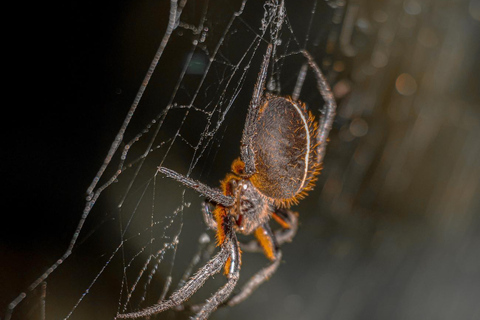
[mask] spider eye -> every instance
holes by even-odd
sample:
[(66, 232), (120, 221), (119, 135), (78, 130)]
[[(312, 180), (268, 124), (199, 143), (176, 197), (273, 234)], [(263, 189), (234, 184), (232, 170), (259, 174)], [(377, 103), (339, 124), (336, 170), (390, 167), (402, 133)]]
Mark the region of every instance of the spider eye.
[(270, 97), (265, 100), (259, 111), (252, 140), (252, 149), (254, 153), (254, 158), (256, 173), (252, 176), (251, 181), (257, 189), (267, 196), (282, 201), (287, 201), (293, 199), (307, 186), (314, 176), (317, 165), (313, 160), (314, 139), (316, 132), (316, 124), (313, 118), (307, 114), (304, 106), (288, 98), (280, 97)]

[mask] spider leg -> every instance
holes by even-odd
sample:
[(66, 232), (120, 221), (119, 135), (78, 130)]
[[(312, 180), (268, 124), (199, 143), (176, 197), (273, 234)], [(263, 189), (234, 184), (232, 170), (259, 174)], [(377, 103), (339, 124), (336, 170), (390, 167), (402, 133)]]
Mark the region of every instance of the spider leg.
[(299, 99), (300, 93), (304, 83), (306, 76), (308, 68), (308, 64), (305, 62), (302, 66), (298, 74), (296, 83), (292, 94), (292, 98), (294, 101), (298, 101)]
[(243, 301), (251, 295), (256, 289), (273, 275), (280, 265), (282, 254), (278, 247), (278, 245), (275, 236), (266, 222), (262, 227), (258, 228), (260, 231), (256, 235), (259, 242), (268, 258), (272, 260), (272, 261), (269, 265), (262, 269), (249, 279), (245, 285), (241, 288), (240, 292), (226, 302), (227, 306), (233, 306)]
[[(282, 228), (274, 232), (274, 236), (276, 240), (277, 245), (280, 246), (287, 242), (291, 242), (296, 234), (298, 227), (298, 221), (297, 214), (290, 210), (283, 208), (276, 208), (274, 213), (272, 215), (273, 219), (278, 223), (279, 223)], [(261, 252), (265, 250), (256, 239), (247, 243), (240, 243), (241, 251), (250, 252)]]
[(257, 273), (242, 287), (240, 292), (227, 301), (227, 306), (234, 306), (240, 303), (249, 297), (256, 289), (273, 275), (278, 268), (280, 264), (282, 256), (281, 250), (277, 250), (276, 259), (272, 263), (266, 267), (262, 269)]
[(170, 169), (163, 167), (159, 167), (158, 171), (190, 188), (196, 191), (214, 202), (222, 205), (226, 207), (232, 207), (235, 201), (233, 197), (224, 195), (220, 190), (209, 187), (204, 184), (200, 182), (184, 176)]
[[(209, 258), (213, 254), (213, 250), (215, 247), (207, 233), (203, 233), (199, 238), (198, 242), (198, 246), (196, 254), (193, 257), (189, 265), (185, 271), (181, 279), (178, 284), (178, 288), (183, 287), (190, 277), (193, 271), (193, 269), (200, 261), (205, 254), (208, 254)], [(164, 299), (163, 297), (160, 301)]]
[(235, 233), (233, 229), (233, 222), (229, 219), (225, 223), (228, 240), (223, 243), (219, 252), (199, 270), (195, 274), (184, 286), (172, 293), (169, 299), (160, 302), (152, 306), (139, 311), (125, 314), (118, 314), (115, 319), (125, 319), (145, 317), (157, 314), (173, 307), (181, 305), (203, 286), (207, 279), (220, 271), (230, 257), (229, 271), (227, 275), (228, 280), (226, 284), (213, 295), (203, 306), (199, 313), (193, 319), (199, 320), (207, 318), (230, 294), (233, 290), (239, 277), (240, 259), (240, 253)]
[(336, 107), (336, 102), (332, 92), (328, 83), (325, 77), (311, 55), (305, 50), (301, 52), (308, 61), (308, 65), (313, 69), (317, 82), (317, 88), (325, 102), (325, 110), (322, 110), (323, 117), (320, 121), (319, 128), (317, 136), (317, 163), (321, 163), (324, 157), (326, 149), (326, 142), (334, 120)]
[(173, 293), (168, 300), (161, 301), (157, 304), (142, 310), (130, 313), (117, 315), (115, 319), (120, 319), (137, 318), (149, 316), (159, 313), (173, 307), (181, 304), (193, 295), (205, 282), (209, 277), (219, 272), (227, 260), (230, 254), (229, 243), (226, 243), (221, 249), (219, 253), (210, 260), (205, 266), (198, 270), (196, 274), (182, 287)]
[(264, 94), (265, 86), (268, 71), (269, 59), (270, 61), (273, 46), (269, 44), (262, 63), (260, 71), (258, 75), (253, 94), (249, 107), (242, 136), (241, 145), (241, 158), (245, 165), (245, 174), (248, 175), (255, 173), (255, 167), (253, 155), (253, 151), (250, 147), (252, 143), (250, 141), (254, 133), (253, 131), (255, 119), (257, 118), (257, 112)]
[(286, 242), (291, 242), (296, 234), (298, 227), (298, 219), (297, 214), (290, 210), (283, 208), (276, 208), (275, 212), (273, 213), (273, 217), (275, 221), (279, 223), (283, 228), (274, 233), (279, 246)]
[(238, 242), (236, 238), (235, 233), (231, 230), (231, 235), (230, 246), (231, 244), (230, 261), (229, 270), (227, 276), (228, 280), (226, 284), (219, 289), (215, 294), (211, 296), (201, 308), (201, 310), (193, 317), (190, 319), (197, 320), (202, 320), (207, 319), (210, 314), (217, 309), (219, 305), (223, 303), (230, 295), (235, 287), (237, 282), (239, 278), (240, 260), (240, 251), (238, 246)]
[(202, 204), (202, 215), (205, 223), (209, 229), (216, 231), (217, 229), (217, 224), (213, 216), (213, 211), (211, 208), (212, 205), (215, 205), (206, 199)]

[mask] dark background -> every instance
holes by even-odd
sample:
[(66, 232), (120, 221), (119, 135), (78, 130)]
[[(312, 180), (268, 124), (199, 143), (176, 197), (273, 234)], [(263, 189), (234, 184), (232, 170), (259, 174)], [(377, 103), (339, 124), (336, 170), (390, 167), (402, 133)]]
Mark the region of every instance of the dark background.
[(22, 22), (23, 28), (14, 27), (15, 34), (9, 35), (8, 48), (4, 48), (10, 59), (5, 60), (5, 68), (12, 71), (6, 82), (2, 134), (3, 140), (1, 173), (4, 183), (2, 194), (3, 212), (0, 258), (2, 266), (0, 291), (2, 314), (6, 305), (49, 265), (64, 252), (82, 213), (87, 188), (103, 160), (128, 107), (128, 102), (123, 100), (121, 89), (130, 85), (119, 67), (119, 52), (123, 46), (120, 34), (125, 32), (121, 22), (129, 9), (127, 1), (66, 1), (55, 6), (46, 3), (36, 8), (30, 7)]

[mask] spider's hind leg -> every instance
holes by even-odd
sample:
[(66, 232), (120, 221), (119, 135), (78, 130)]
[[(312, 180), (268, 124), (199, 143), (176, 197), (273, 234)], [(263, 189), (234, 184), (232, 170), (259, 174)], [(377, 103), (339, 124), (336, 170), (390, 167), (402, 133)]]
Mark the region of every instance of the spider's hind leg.
[(319, 129), (317, 135), (317, 156), (316, 162), (320, 164), (323, 160), (325, 154), (327, 141), (334, 119), (336, 110), (336, 102), (333, 94), (327, 80), (326, 79), (321, 70), (311, 55), (305, 50), (301, 52), (307, 60), (308, 64), (314, 73), (317, 83), (317, 88), (325, 103), (325, 107), (322, 111), (323, 116), (319, 124)]

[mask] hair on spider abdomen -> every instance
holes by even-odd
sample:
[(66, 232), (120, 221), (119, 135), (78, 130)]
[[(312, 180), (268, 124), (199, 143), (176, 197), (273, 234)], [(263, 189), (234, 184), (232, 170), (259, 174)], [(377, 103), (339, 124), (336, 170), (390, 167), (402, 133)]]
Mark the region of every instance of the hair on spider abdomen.
[(252, 149), (254, 153), (254, 161), (257, 172), (252, 176), (251, 180), (255, 187), (267, 197), (275, 199), (277, 205), (288, 206), (302, 198), (311, 187), (321, 166), (315, 161), (315, 150), (317, 126), (313, 116), (307, 112), (304, 105), (289, 98), (272, 96), (266, 96), (258, 112), (258, 116), (252, 139)]

